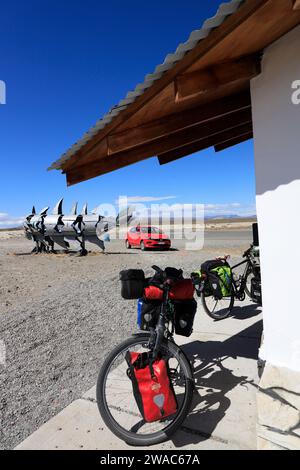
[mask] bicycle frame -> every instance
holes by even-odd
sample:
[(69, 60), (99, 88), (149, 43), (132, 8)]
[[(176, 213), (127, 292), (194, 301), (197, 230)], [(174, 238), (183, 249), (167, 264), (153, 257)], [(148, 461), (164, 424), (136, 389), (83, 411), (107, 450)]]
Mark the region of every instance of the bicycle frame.
[(163, 339), (164, 339), (166, 328), (165, 324), (167, 319), (165, 314), (168, 306), (170, 288), (171, 288), (170, 284), (164, 284), (163, 287), (163, 301), (161, 307), (158, 321), (155, 329), (156, 335), (155, 343), (153, 351), (153, 359), (155, 360), (160, 350)]
[(248, 258), (230, 268), (232, 271), (237, 268), (245, 264), (246, 264), (246, 266), (243, 274), (241, 277), (241, 283), (239, 287), (237, 287), (236, 283), (233, 278), (233, 280), (234, 294), (237, 299), (243, 299), (245, 294), (245, 290), (248, 276), (253, 269), (253, 267), (251, 262)]

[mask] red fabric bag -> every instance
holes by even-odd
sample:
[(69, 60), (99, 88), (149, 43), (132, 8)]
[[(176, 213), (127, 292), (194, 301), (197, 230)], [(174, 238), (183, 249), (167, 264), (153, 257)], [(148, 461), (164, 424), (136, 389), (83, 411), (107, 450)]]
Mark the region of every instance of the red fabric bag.
[(158, 287), (151, 285), (144, 289), (144, 296), (146, 300), (163, 300), (163, 290)]
[(170, 299), (183, 301), (184, 300), (189, 300), (193, 299), (194, 295), (194, 287), (193, 283), (191, 279), (183, 279), (175, 283), (170, 292)]
[[(189, 300), (193, 299), (194, 295), (194, 287), (193, 283), (191, 279), (183, 279), (176, 282), (172, 287), (169, 294), (169, 298), (173, 300)], [(144, 297), (148, 300), (163, 300), (163, 291), (158, 287), (150, 285), (144, 289)]]
[(144, 420), (149, 423), (161, 420), (176, 413), (178, 408), (177, 403), (172, 384), (169, 377), (169, 371), (168, 366), (165, 360), (159, 358), (152, 363), (149, 359), (149, 353), (142, 353), (128, 352), (126, 355), (126, 360), (128, 364), (128, 375), (132, 383), (134, 396), (139, 409)]

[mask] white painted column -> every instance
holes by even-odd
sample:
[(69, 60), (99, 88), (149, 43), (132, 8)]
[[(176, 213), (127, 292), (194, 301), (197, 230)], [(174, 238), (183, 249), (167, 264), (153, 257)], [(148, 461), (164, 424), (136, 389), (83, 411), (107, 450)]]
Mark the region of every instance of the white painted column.
[[(282, 420), (295, 406), (294, 395), (300, 392), (298, 384), (287, 383), (290, 370), (294, 378), (291, 382), (300, 382), (300, 98), (300, 93), (298, 89), (300, 78), (300, 28), (299, 26), (265, 50), (262, 65), (262, 72), (260, 76), (251, 81), (251, 87), (254, 129), (256, 181), (256, 198), (260, 240), (263, 298), (264, 341), (260, 356), (268, 362), (262, 382), (263, 387), (258, 397), (259, 412), (263, 437), (270, 442), (275, 440), (279, 447), (288, 448), (300, 447), (300, 442), (295, 439), (290, 445), (290, 435), (284, 436), (280, 439), (280, 433), (285, 432), (292, 427), (293, 421), (299, 419), (299, 413), (295, 412), (288, 426), (276, 418), (274, 423), (269, 416), (276, 407), (273, 403), (266, 401), (266, 389), (276, 391), (287, 388), (288, 396), (284, 398), (293, 403), (289, 411), (285, 410)], [(266, 437), (265, 431), (275, 427), (279, 431), (272, 437)], [(296, 406), (300, 407), (300, 395)], [(270, 412), (266, 415), (269, 402)]]

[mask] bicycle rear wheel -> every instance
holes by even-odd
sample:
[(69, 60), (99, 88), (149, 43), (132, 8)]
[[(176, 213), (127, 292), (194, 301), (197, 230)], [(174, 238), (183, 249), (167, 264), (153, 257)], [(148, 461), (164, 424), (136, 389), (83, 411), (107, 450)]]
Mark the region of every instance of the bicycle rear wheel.
[(201, 298), (202, 304), (205, 311), (210, 317), (216, 320), (221, 320), (227, 318), (230, 314), (233, 308), (235, 299), (233, 289), (232, 290), (232, 294), (228, 297), (224, 297), (220, 300), (216, 299), (211, 295), (206, 295), (205, 292), (202, 293)]
[(191, 365), (181, 349), (171, 341), (164, 341), (161, 348), (162, 357), (168, 361), (172, 383), (178, 404), (178, 409), (176, 414), (153, 423), (148, 423), (143, 420), (134, 398), (131, 382), (127, 375), (128, 366), (125, 357), (127, 351), (134, 352), (142, 352), (149, 351), (148, 343), (149, 339), (148, 333), (134, 336), (124, 341), (109, 354), (101, 368), (98, 379), (96, 393), (98, 407), (102, 418), (106, 425), (115, 435), (129, 444), (137, 446), (143, 445), (145, 446), (157, 444), (169, 439), (182, 423), (188, 414), (191, 405), (193, 392), (193, 377)]

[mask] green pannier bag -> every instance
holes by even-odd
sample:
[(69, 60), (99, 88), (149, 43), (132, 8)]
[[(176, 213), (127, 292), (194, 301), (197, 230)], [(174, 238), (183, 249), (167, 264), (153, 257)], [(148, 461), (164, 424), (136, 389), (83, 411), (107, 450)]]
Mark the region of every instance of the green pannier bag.
[(231, 268), (228, 266), (219, 266), (210, 270), (215, 273), (216, 273), (218, 277), (220, 280), (220, 285), (223, 297), (227, 297), (231, 296), (232, 286), (232, 275)]

